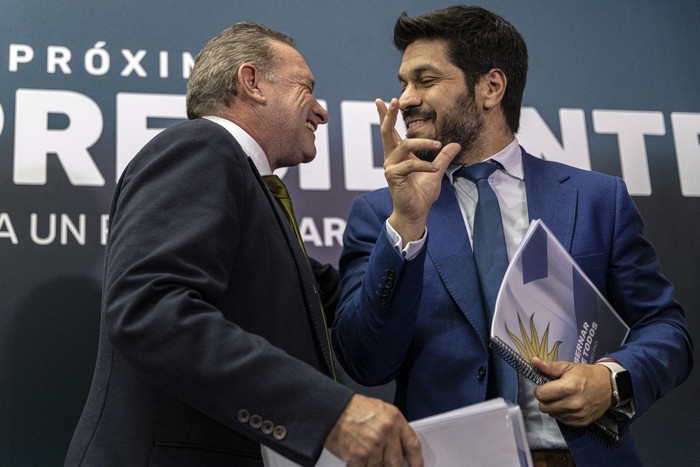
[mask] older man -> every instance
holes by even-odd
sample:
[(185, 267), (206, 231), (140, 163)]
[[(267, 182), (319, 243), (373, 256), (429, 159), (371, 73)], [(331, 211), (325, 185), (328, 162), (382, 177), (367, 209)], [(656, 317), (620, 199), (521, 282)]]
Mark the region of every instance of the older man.
[[(282, 182), (271, 173), (276, 169), (310, 161), (315, 157), (314, 130), (327, 121), (327, 114), (313, 96), (314, 77), (289, 37), (254, 23), (238, 23), (210, 41), (199, 54), (188, 83), (187, 110), (190, 120), (165, 130), (145, 146), (126, 169), (117, 186), (110, 213), (110, 236), (107, 248), (100, 342), (93, 386), (67, 455), (66, 465), (124, 466), (147, 465), (203, 465), (261, 466), (261, 443), (304, 465), (313, 465), (324, 446), (352, 465), (400, 465), (405, 455), (412, 465), (422, 465), (420, 443), (400, 412), (389, 404), (356, 394), (332, 379), (334, 372), (325, 318), (315, 283), (326, 284), (326, 297), (333, 300), (338, 274), (308, 259), (295, 234), (295, 223)], [(326, 301), (326, 310), (332, 311), (333, 303)]]

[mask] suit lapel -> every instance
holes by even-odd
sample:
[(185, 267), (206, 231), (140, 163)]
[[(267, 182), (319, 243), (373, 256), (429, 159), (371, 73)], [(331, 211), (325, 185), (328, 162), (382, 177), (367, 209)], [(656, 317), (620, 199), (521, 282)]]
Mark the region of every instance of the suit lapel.
[(484, 347), (488, 347), (488, 341), (490, 324), (487, 324), (484, 314), (476, 269), (466, 228), (454, 191), (447, 176), (442, 181), (440, 196), (431, 209), (428, 220), (428, 253), (447, 290), (478, 334)]
[(566, 183), (569, 176), (556, 165), (547, 163), (528, 154), (523, 149), (523, 165), (529, 220), (542, 219), (566, 249), (570, 251), (572, 244), (577, 205), (578, 194), (576, 188)]
[(296, 266), (297, 272), (302, 283), (307, 313), (313, 326), (313, 330), (316, 337), (317, 346), (321, 351), (326, 366), (327, 374), (334, 375), (334, 368), (331, 355), (327, 329), (321, 306), (320, 298), (316, 289), (316, 282), (306, 257), (288, 220), (279, 205), (270, 192), (252, 160), (248, 158), (252, 171), (266, 196), (288, 245)]
[[(490, 323), (486, 323), (482, 308), (482, 303), (475, 266), (470, 244), (459, 206), (448, 177), (443, 177), (440, 196), (431, 209), (428, 221), (428, 253), (447, 290), (480, 337), (484, 346), (488, 346)], [(565, 184), (570, 176), (556, 165), (548, 164), (528, 154), (523, 150), (523, 166), (526, 188), (529, 220), (541, 218), (568, 251), (571, 247), (575, 221), (578, 195), (575, 187)]]

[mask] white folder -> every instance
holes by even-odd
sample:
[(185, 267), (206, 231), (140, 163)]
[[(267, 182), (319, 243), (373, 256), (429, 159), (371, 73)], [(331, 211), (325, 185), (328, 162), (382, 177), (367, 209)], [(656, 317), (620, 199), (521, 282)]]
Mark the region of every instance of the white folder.
[[(412, 426), (420, 438), (425, 465), (429, 467), (452, 467), (460, 465), (472, 465), (482, 467), (502, 467), (507, 466), (532, 467), (532, 460), (526, 438), (522, 416), (519, 406), (506, 403), (501, 397), (411, 422)], [(287, 459), (269, 448), (262, 446), (263, 459), (266, 467), (299, 467), (299, 465)], [(315, 467), (346, 467), (346, 463), (324, 449)]]

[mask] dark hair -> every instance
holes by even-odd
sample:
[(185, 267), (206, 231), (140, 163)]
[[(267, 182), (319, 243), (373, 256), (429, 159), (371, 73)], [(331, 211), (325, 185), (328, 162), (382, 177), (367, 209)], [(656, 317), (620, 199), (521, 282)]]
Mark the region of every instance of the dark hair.
[(494, 67), (503, 71), (507, 79), (507, 85), (502, 105), (507, 124), (514, 133), (518, 131), (521, 103), (526, 81), (528, 56), (525, 41), (515, 27), (499, 16), (483, 8), (470, 6), (452, 6), (416, 17), (409, 17), (405, 11), (398, 19), (394, 29), (394, 44), (403, 53), (410, 44), (417, 40), (442, 40), (446, 42), (448, 56), (453, 63), (463, 71), (468, 89), (473, 91), (480, 78)]
[(295, 46), (292, 38), (260, 24), (240, 21), (209, 41), (197, 56), (188, 81), (186, 103), (188, 118), (192, 119), (208, 115), (219, 115), (220, 111), (229, 106), (236, 93), (236, 80), (238, 70), (243, 63), (250, 63), (256, 66), (267, 79), (274, 80), (276, 68), (279, 58), (272, 46), (272, 40)]

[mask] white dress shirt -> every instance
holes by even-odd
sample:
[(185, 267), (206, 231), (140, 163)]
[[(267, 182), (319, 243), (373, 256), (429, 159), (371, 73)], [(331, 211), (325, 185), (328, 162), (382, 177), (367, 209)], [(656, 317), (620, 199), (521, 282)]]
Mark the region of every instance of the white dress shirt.
[(246, 155), (251, 158), (254, 164), (261, 176), (270, 175), (272, 174), (268, 159), (260, 145), (244, 130), (239, 126), (229, 120), (216, 116), (205, 116), (204, 118), (216, 123), (220, 125), (229, 131), (241, 146)]

